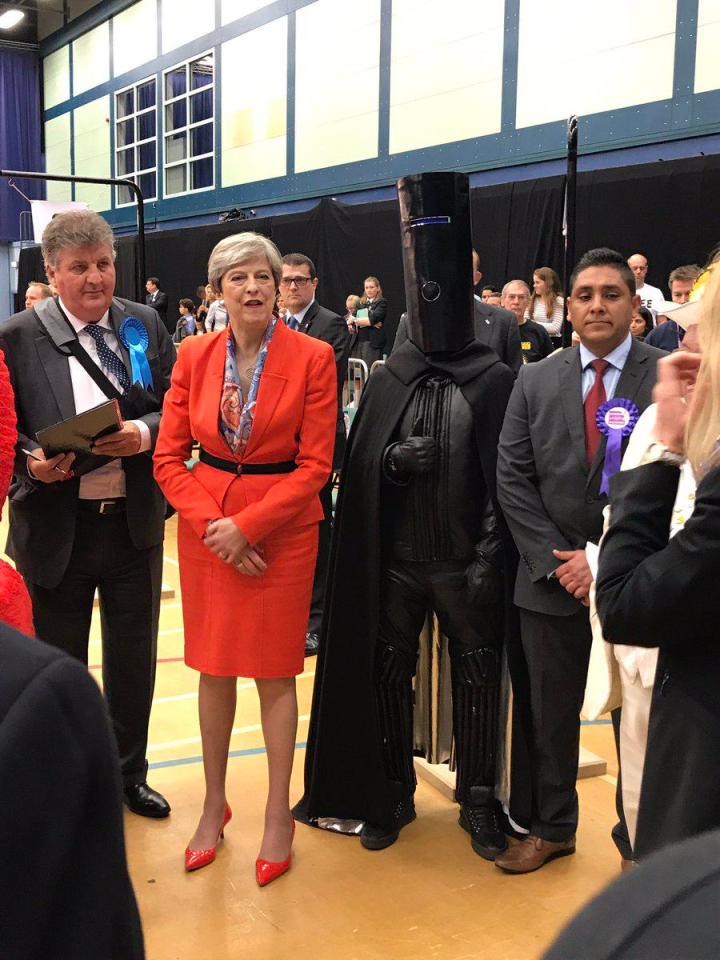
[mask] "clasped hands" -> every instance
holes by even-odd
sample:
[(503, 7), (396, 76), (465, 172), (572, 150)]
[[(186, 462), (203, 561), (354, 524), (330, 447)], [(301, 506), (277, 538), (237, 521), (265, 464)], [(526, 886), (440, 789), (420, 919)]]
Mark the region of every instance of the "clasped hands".
[(593, 576), (586, 557), (585, 549), (563, 551), (553, 549), (554, 556), (559, 560), (565, 561), (554, 571), (556, 578), (567, 592), (582, 602), (584, 606), (589, 606), (589, 593), (593, 580)]
[(261, 576), (268, 568), (258, 548), (251, 546), (243, 533), (230, 518), (215, 519), (208, 522), (203, 542), (215, 555), (228, 564), (234, 566), (242, 573), (248, 576)]

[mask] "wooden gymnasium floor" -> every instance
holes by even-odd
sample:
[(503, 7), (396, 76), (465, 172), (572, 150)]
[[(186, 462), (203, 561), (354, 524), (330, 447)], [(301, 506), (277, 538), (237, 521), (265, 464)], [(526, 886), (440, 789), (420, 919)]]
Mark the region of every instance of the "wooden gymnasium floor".
[[(524, 877), (507, 876), (472, 852), (466, 835), (457, 825), (457, 808), (422, 780), (417, 791), (418, 820), (404, 830), (398, 843), (384, 852), (365, 852), (357, 840), (298, 826), (293, 867), (288, 875), (261, 891), (254, 881), (254, 862), (260, 841), (266, 772), (256, 695), (252, 681), (239, 681), (238, 709), (231, 746), (228, 797), (235, 813), (214, 865), (188, 876), (183, 870), (182, 855), (199, 815), (203, 791), (197, 707), (197, 675), (183, 665), (183, 639), (174, 519), (167, 528), (164, 581), (175, 588), (176, 597), (162, 602), (156, 690), (149, 741), (150, 783), (165, 794), (174, 808), (169, 820), (156, 822), (125, 813), (129, 865), (142, 916), (149, 960), (228, 960), (240, 957), (275, 960), (377, 960), (530, 960), (539, 956), (569, 916), (619, 873), (619, 860), (609, 836), (614, 819), (615, 762), (611, 727), (607, 722), (583, 727), (582, 744), (609, 761), (609, 776), (584, 781), (579, 785), (581, 816), (577, 854)], [(309, 659), (298, 682), (300, 718), (293, 795), (300, 795), (315, 660)], [(99, 677), (99, 621), (94, 617), (89, 660), (94, 674)]]

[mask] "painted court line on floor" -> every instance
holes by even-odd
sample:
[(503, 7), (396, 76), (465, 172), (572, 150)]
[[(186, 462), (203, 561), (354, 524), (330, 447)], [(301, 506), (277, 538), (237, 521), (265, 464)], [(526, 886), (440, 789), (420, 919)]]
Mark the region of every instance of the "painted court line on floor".
[[(180, 758), (171, 760), (149, 763), (149, 769), (159, 769), (183, 765), (202, 763), (202, 756), (192, 756), (194, 757)], [(229, 756), (230, 759), (261, 755), (266, 753), (266, 747), (258, 747), (234, 751), (230, 751)], [(307, 742), (296, 742), (295, 747), (296, 750), (302, 750), (306, 748)]]
[[(148, 753), (162, 750), (173, 749), (180, 746), (184, 746), (201, 742), (201, 736), (197, 736), (148, 745), (147, 749)], [(232, 728), (231, 735), (241, 734), (260, 731), (262, 728), (260, 723)], [(309, 714), (298, 716), (298, 721), (301, 722), (309, 720)]]
[[(196, 690), (195, 692), (179, 694), (163, 697), (154, 698), (153, 705), (173, 702), (190, 699), (197, 698), (198, 694)], [(256, 683), (252, 680), (237, 683), (237, 690), (254, 688)], [(308, 671), (297, 676), (295, 680), (314, 678), (315, 675), (313, 671)]]

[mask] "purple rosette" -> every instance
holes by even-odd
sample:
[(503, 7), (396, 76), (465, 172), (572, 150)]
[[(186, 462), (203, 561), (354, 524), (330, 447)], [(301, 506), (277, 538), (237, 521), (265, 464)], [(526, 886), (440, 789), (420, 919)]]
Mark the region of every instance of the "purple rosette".
[(620, 468), (622, 456), (622, 438), (630, 436), (640, 416), (640, 412), (632, 401), (622, 398), (614, 398), (605, 402), (598, 410), (596, 416), (596, 424), (599, 430), (607, 439), (600, 490), (601, 493), (609, 493), (609, 480)]

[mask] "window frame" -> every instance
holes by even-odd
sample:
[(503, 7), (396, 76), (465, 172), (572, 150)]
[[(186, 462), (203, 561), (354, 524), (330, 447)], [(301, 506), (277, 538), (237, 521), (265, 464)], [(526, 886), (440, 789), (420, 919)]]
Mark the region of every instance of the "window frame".
[[(216, 157), (217, 59), (214, 47), (184, 60), (162, 71), (162, 144), (163, 148), (162, 181), (162, 194), (164, 199), (172, 199), (214, 190), (216, 186), (216, 177), (215, 162)], [(195, 90), (191, 89), (190, 65), (208, 58), (212, 57), (212, 82)], [(211, 117), (194, 123), (191, 120), (191, 101), (194, 96), (205, 91), (211, 91), (212, 95)], [(191, 155), (192, 130), (212, 124), (212, 150), (195, 156)], [(208, 158), (211, 160), (212, 182), (207, 186), (192, 188), (192, 163)], [(186, 154), (185, 159), (167, 162), (167, 137), (184, 133), (186, 140)], [(173, 97), (166, 99), (166, 76), (180, 69), (185, 68), (186, 84), (185, 92)], [(167, 130), (166, 119), (167, 107), (184, 101), (186, 105), (186, 123), (182, 126)], [(168, 170), (180, 168), (185, 167), (186, 190), (168, 193), (167, 184)]]
[[(159, 200), (158, 133), (158, 84), (156, 75), (151, 75), (113, 91), (112, 113), (114, 142), (113, 157), (114, 175), (116, 179), (132, 179), (139, 187), (139, 176), (151, 173), (155, 174), (155, 192), (153, 196), (143, 196), (144, 202), (153, 202)], [(141, 140), (135, 139), (132, 144), (120, 147), (118, 143), (118, 125), (132, 118), (135, 132), (137, 132), (137, 118), (155, 111), (155, 135)], [(137, 89), (151, 82), (155, 84), (155, 101), (154, 106), (138, 110)], [(152, 168), (138, 169), (138, 147), (155, 142), (155, 162)], [(133, 149), (135, 169), (132, 174), (123, 176), (119, 174), (119, 153)], [(132, 90), (134, 99), (133, 112), (120, 117), (118, 115), (118, 98)], [(114, 185), (114, 204), (116, 209), (126, 209), (137, 205), (136, 198), (133, 192), (130, 200), (121, 202), (119, 198), (121, 187)]]

